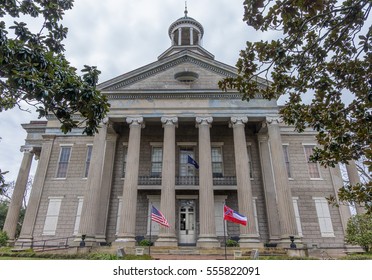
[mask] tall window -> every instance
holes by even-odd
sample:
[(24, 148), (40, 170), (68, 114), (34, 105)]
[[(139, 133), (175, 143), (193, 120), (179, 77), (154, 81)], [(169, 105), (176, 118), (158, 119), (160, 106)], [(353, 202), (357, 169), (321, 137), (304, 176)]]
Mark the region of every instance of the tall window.
[(306, 158), (308, 163), (308, 167), (310, 178), (316, 178), (314, 179), (321, 178), (320, 175), (319, 167), (317, 162), (314, 162), (310, 161), (310, 157), (313, 153), (313, 148), (316, 146), (314, 145), (304, 145), (304, 147)]
[(303, 235), (301, 223), (300, 215), (298, 205), (298, 197), (294, 197), (292, 198), (294, 210), (296, 223), (298, 234), (301, 238)]
[(45, 221), (43, 231), (43, 235), (55, 235), (56, 233), (57, 226), (58, 220), (61, 204), (63, 197), (49, 197), (49, 202)]
[(252, 146), (250, 145), (247, 146), (248, 160), (250, 174), (250, 178), (253, 178), (253, 171), (252, 156)]
[(315, 201), (316, 210), (318, 218), (321, 234), (322, 237), (334, 237), (334, 233), (332, 223), (331, 217), (327, 200), (323, 197), (313, 197), (314, 203)]
[(60, 154), (58, 164), (57, 174), (56, 177), (59, 178), (66, 178), (68, 166), (70, 158), (71, 150), (71, 146), (61, 146)]
[(80, 223), (82, 210), (83, 202), (83, 197), (78, 197), (78, 205), (75, 219), (74, 232), (73, 234), (76, 235), (78, 234), (79, 230)]
[(86, 159), (85, 163), (84, 178), (87, 178), (88, 176), (89, 169), (90, 165), (92, 152), (92, 147), (93, 149), (92, 145), (88, 145), (87, 148)]
[(288, 178), (292, 178), (291, 170), (290, 166), (289, 153), (289, 145), (283, 145), (283, 149), (285, 164), (287, 172)]
[(223, 162), (222, 151), (222, 147), (212, 147), (211, 153), (212, 159), (212, 168), (213, 176), (214, 178), (218, 178), (223, 177)]
[(152, 153), (151, 162), (152, 166), (151, 167), (151, 177), (161, 177), (162, 170), (162, 166), (163, 148), (161, 147), (152, 147)]
[(128, 148), (125, 144), (125, 146), (123, 146), (123, 154), (122, 169), (122, 178), (125, 178), (126, 169), (127, 157), (127, 152)]
[(195, 160), (196, 160), (194, 156), (194, 151), (192, 147), (188, 148), (189, 147), (181, 147), (180, 150), (179, 172), (179, 176), (194, 176), (195, 174), (195, 168), (193, 165), (189, 164), (188, 163), (188, 155)]

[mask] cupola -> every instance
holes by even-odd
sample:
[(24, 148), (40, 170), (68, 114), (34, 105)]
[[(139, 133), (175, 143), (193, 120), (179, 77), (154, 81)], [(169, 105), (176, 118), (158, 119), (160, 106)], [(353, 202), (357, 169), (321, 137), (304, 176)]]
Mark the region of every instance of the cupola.
[(197, 45), (202, 46), (202, 40), (204, 32), (203, 26), (199, 22), (192, 18), (188, 16), (187, 5), (185, 8), (184, 17), (182, 17), (177, 20), (170, 25), (168, 32), (173, 46), (188, 46)]

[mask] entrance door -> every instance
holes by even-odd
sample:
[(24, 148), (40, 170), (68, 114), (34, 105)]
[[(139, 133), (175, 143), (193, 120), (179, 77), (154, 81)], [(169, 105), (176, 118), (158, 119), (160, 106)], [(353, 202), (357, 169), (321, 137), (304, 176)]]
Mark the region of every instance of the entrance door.
[(186, 201), (181, 201), (181, 205), (179, 209), (179, 243), (182, 244), (187, 245), (191, 245), (196, 243), (195, 227), (195, 202), (192, 200), (184, 200)]

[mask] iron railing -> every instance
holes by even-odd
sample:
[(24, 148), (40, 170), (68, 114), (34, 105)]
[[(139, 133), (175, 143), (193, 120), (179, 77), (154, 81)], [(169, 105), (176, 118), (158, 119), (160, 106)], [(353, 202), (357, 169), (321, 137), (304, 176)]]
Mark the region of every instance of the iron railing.
[[(199, 177), (195, 176), (176, 176), (175, 178), (176, 180), (175, 184), (178, 185), (199, 185)], [(161, 185), (162, 183), (162, 178), (160, 177), (144, 176), (139, 176), (138, 180), (138, 184), (141, 185)], [(228, 177), (223, 177), (213, 178), (213, 185), (220, 186), (222, 185), (233, 186), (237, 184), (235, 176), (226, 176)]]
[(24, 248), (29, 248), (44, 251), (48, 249), (66, 249), (70, 247), (70, 241), (75, 239), (76, 237), (72, 236), (72, 237), (57, 238), (44, 240), (37, 240), (21, 242), (17, 244), (17, 248), (23, 249)]

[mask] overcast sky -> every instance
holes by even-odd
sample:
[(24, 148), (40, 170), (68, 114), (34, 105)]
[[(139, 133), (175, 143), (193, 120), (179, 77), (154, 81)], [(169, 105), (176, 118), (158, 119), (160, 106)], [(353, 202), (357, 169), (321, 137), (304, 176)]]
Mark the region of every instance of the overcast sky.
[[(76, 0), (74, 8), (66, 13), (63, 24), (70, 29), (65, 44), (67, 58), (77, 69), (82, 69), (84, 65), (95, 65), (102, 71), (100, 83), (150, 63), (156, 61), (158, 56), (171, 45), (168, 35), (168, 29), (171, 23), (184, 15), (185, 1), (181, 0), (85, 0)], [(215, 55), (215, 59), (224, 63), (235, 66), (240, 50), (244, 49), (246, 40), (256, 40), (260, 37), (242, 21), (244, 9), (241, 0), (188, 0), (188, 15), (201, 23), (204, 29), (203, 47)], [(5, 177), (7, 181), (15, 180), (22, 160), (22, 154), (19, 149), (24, 143), (26, 134), (20, 125), (37, 119), (37, 115), (24, 112), (15, 109), (10, 111), (0, 113), (0, 168), (9, 172)], [(37, 164), (34, 160), (31, 173), (34, 174)], [(31, 23), (40, 28), (36, 21)]]

